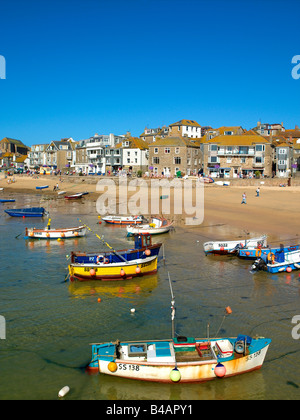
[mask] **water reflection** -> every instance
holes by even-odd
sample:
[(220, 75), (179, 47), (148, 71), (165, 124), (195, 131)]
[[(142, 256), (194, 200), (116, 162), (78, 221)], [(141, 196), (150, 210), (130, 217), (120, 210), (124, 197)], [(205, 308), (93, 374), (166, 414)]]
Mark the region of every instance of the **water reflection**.
[(158, 274), (146, 276), (139, 278), (134, 278), (129, 280), (119, 281), (96, 281), (98, 280), (81, 282), (79, 281), (69, 282), (68, 289), (71, 295), (76, 298), (83, 298), (89, 297), (92, 295), (101, 297), (105, 294), (107, 297), (114, 298), (112, 297), (130, 298), (135, 295), (151, 293), (157, 286), (158, 282)]

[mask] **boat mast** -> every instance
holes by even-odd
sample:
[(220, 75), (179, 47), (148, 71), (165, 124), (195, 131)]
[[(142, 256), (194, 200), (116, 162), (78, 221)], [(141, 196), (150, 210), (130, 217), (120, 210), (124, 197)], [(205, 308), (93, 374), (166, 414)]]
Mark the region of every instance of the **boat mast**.
[(171, 293), (171, 299), (172, 297), (171, 304), (171, 312), (172, 330), (172, 338), (176, 337), (175, 336), (175, 327), (174, 323), (175, 317), (175, 299), (172, 288), (170, 276), (168, 271), (169, 284)]

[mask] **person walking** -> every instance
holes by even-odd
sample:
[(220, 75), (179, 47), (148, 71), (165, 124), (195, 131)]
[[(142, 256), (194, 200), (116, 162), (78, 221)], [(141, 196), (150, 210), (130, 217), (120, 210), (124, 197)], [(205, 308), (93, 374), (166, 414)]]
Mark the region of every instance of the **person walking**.
[(247, 204), (246, 201), (246, 193), (244, 192), (242, 196), (242, 200), (241, 204)]
[(260, 192), (260, 188), (258, 187), (256, 190), (256, 197), (259, 197)]

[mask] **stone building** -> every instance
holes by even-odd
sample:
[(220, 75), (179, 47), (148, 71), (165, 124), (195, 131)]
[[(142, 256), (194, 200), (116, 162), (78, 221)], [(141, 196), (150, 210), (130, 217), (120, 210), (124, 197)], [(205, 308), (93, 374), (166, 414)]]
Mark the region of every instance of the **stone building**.
[(201, 166), (200, 157), (200, 144), (199, 140), (194, 140), (179, 136), (169, 136), (162, 139), (157, 139), (155, 143), (149, 145), (149, 172), (154, 174), (156, 176), (175, 176), (179, 172), (185, 175), (190, 175), (197, 174)]

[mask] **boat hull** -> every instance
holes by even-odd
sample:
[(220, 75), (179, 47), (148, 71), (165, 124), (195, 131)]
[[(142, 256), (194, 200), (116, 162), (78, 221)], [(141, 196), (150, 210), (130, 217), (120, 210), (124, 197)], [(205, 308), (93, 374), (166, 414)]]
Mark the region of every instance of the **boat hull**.
[(88, 281), (89, 280), (112, 281), (124, 280), (151, 274), (155, 274), (157, 271), (157, 254), (143, 259), (138, 259), (127, 262), (110, 263), (90, 264), (69, 264), (69, 270), (70, 280)]
[(137, 227), (129, 226), (131, 227), (127, 227), (127, 236), (131, 236), (137, 234), (147, 234), (152, 235), (163, 234), (169, 232), (171, 228), (171, 226), (170, 226), (163, 228), (153, 228), (146, 226)]
[(25, 239), (54, 239), (63, 238), (61, 239), (75, 238), (82, 237), (86, 235), (86, 227), (84, 226), (80, 226), (80, 227), (60, 229), (35, 229), (37, 228), (30, 229), (26, 229), (25, 234)]
[(26, 208), (24, 209), (15, 209), (5, 210), (6, 213), (12, 217), (43, 217), (45, 214), (45, 209), (43, 208)]
[(137, 218), (131, 217), (116, 217), (110, 216), (112, 217), (107, 216), (109, 217), (103, 217), (102, 220), (103, 221), (108, 224), (119, 225), (125, 225), (140, 224), (143, 222), (143, 218), (141, 217), (135, 217)]

